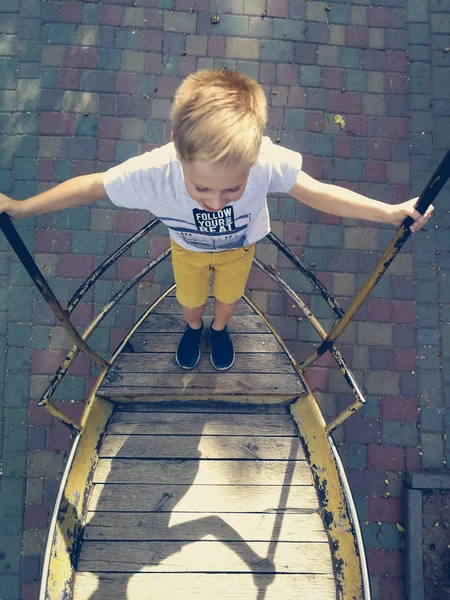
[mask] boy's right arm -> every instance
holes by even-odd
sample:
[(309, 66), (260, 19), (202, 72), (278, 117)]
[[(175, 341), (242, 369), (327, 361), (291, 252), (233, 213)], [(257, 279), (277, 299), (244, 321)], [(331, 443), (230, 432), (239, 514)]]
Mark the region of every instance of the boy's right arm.
[(29, 217), (83, 205), (89, 204), (97, 200), (107, 196), (103, 183), (104, 173), (97, 173), (93, 174), (81, 176), (73, 178), (58, 185), (42, 193), (23, 201), (16, 201), (0, 193), (0, 213), (5, 212), (14, 219)]

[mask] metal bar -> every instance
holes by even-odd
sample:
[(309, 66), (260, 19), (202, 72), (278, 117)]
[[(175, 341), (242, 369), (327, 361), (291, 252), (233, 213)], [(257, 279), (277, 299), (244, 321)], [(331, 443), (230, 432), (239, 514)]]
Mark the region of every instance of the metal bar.
[(67, 312), (69, 315), (74, 309), (86, 293), (103, 273), (118, 259), (129, 249), (146, 234), (160, 223), (159, 219), (155, 218), (143, 227), (135, 234), (125, 242), (109, 257), (103, 261), (83, 283), (73, 295), (71, 299), (68, 301)]
[(342, 317), (344, 315), (344, 311), (335, 298), (331, 295), (323, 284), (301, 260), (288, 248), (284, 244), (275, 234), (270, 233), (266, 236), (302, 273), (314, 286), (319, 292), (327, 303), (330, 308), (335, 312), (338, 317)]
[(147, 318), (150, 313), (176, 288), (176, 284), (172, 284), (160, 297), (153, 302), (153, 303), (138, 320), (122, 341), (114, 352), (110, 360), (110, 363), (113, 364), (122, 351), (125, 346), (129, 341), (132, 336), (141, 325)]
[(266, 316), (256, 305), (250, 298), (245, 295), (243, 297), (244, 300), (254, 311), (262, 320), (270, 330), (284, 351), (287, 355), (296, 371), (302, 376), (302, 373), (296, 360), (287, 347), (284, 341), (278, 332)]
[(350, 405), (339, 414), (331, 423), (327, 425), (325, 430), (327, 434), (329, 434), (340, 425), (344, 422), (358, 410), (362, 407), (362, 404), (357, 400), (352, 404)]
[[(329, 344), (335, 342), (345, 329), (364, 301), (381, 278), (389, 266), (411, 234), (410, 226), (414, 221), (411, 217), (407, 217), (397, 231), (393, 239), (384, 252), (382, 256), (342, 318), (336, 321), (323, 344), (301, 364), (301, 368), (306, 368), (328, 349)], [(421, 194), (415, 206), (416, 210), (421, 214), (425, 213), (443, 187), (450, 176), (450, 149), (432, 176)]]
[[(254, 264), (264, 272), (296, 302), (322, 339), (326, 339), (327, 334), (310, 310), (303, 302), (299, 296), (290, 288), (278, 274), (274, 272), (256, 258), (253, 259)], [(336, 347), (331, 342), (325, 350), (329, 350), (339, 366), (340, 370), (351, 389), (356, 399), (359, 409), (366, 403), (366, 401), (351, 371), (346, 364), (342, 355)], [(296, 365), (300, 373), (304, 371), (302, 364)], [(277, 332), (269, 325), (275, 334)], [(253, 304), (252, 309), (256, 310)]]
[(343, 376), (348, 384), (351, 388), (354, 395), (356, 399), (356, 403), (360, 406), (357, 407), (360, 408), (367, 402), (357, 383), (351, 370), (350, 370), (338, 349), (333, 345), (330, 350), (340, 369)]
[(57, 419), (65, 425), (70, 429), (77, 432), (81, 431), (81, 424), (73, 420), (58, 409), (54, 405), (50, 404), (44, 407), (53, 417)]
[(171, 254), (171, 248), (168, 248), (156, 258), (147, 265), (124, 285), (110, 300), (90, 323), (82, 334), (83, 339), (87, 339), (99, 324), (125, 295), (146, 275)]
[(107, 368), (108, 363), (86, 344), (72, 324), (67, 313), (62, 307), (42, 274), (11, 221), (10, 217), (5, 213), (0, 213), (0, 227), (11, 246), (43, 297), (54, 313), (59, 323), (63, 326), (73, 343), (79, 347), (87, 356), (102, 368)]
[(257, 259), (258, 258), (253, 258), (253, 263), (259, 268), (294, 300), (322, 339), (326, 339), (327, 333), (311, 311), (302, 300), (279, 275)]
[[(123, 296), (135, 286), (144, 276), (161, 262), (171, 253), (171, 249), (169, 248), (152, 261), (122, 287), (110, 300), (103, 308), (101, 312), (94, 318), (81, 335), (83, 339), (87, 340), (99, 324), (117, 304)], [(78, 348), (75, 346), (67, 353), (66, 357), (59, 367), (43, 394), (38, 404), (43, 407), (47, 406), (57, 388), (66, 374), (70, 366), (78, 353)]]

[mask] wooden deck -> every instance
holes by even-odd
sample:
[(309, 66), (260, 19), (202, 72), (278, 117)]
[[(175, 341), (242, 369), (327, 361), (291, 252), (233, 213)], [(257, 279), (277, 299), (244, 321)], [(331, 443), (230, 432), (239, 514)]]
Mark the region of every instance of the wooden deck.
[(285, 406), (230, 405), (204, 402), (127, 405), (116, 408), (109, 423), (99, 455), (74, 587), (74, 600), (206, 600), (217, 599), (262, 600), (298, 599), (307, 600), (335, 600), (336, 592), (330, 549), (320, 516), (317, 497), (293, 419)]
[[(190, 371), (184, 371), (176, 364), (175, 357), (176, 348), (185, 326), (185, 322), (176, 299), (169, 295), (146, 320), (130, 339), (123, 352), (112, 366), (98, 391), (98, 395), (113, 401), (124, 402), (138, 398), (144, 399), (161, 398), (182, 399), (203, 398), (232, 400), (238, 398), (242, 400), (265, 402), (291, 400), (306, 393), (303, 382), (279, 342), (261, 318), (242, 299), (228, 327), (233, 338), (236, 355), (235, 363), (229, 371), (219, 372), (211, 365), (208, 333), (202, 343), (202, 356), (196, 368)], [(212, 298), (209, 298), (205, 312), (205, 323), (209, 324), (212, 318), (213, 309)]]

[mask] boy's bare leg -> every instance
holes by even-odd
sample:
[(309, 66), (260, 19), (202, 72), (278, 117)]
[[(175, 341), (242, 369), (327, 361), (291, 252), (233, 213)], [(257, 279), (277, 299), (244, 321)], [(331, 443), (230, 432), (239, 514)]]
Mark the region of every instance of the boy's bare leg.
[(193, 329), (200, 329), (202, 325), (202, 318), (205, 306), (205, 305), (200, 306), (195, 308), (191, 308), (187, 307), (181, 305), (182, 311), (189, 326)]
[(224, 329), (230, 319), (233, 315), (235, 311), (239, 301), (237, 301), (231, 304), (226, 304), (222, 302), (215, 298), (214, 303), (214, 321), (212, 327), (213, 331), (214, 330), (220, 331)]

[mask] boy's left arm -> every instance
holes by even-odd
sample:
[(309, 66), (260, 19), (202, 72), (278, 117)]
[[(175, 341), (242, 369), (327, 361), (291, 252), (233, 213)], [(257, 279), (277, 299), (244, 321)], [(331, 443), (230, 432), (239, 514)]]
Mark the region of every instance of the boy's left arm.
[(350, 190), (335, 185), (319, 182), (305, 173), (300, 171), (294, 186), (288, 193), (296, 199), (313, 208), (336, 216), (361, 219), (392, 224), (399, 226), (407, 216), (413, 217), (414, 223), (410, 226), (411, 231), (417, 231), (427, 222), (435, 208), (431, 205), (423, 216), (414, 208), (417, 198), (395, 205), (391, 205), (371, 199)]

